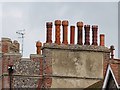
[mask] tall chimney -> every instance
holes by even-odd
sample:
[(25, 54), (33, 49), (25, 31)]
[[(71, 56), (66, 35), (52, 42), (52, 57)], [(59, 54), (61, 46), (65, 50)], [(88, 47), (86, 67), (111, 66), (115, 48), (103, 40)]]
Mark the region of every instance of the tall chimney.
[(98, 45), (97, 41), (97, 37), (98, 27), (97, 25), (93, 25), (92, 28), (92, 45)]
[(75, 26), (70, 26), (70, 44), (74, 44), (75, 34)]
[(62, 20), (63, 32), (63, 42), (62, 43), (66, 45), (68, 44), (68, 22), (69, 21), (65, 20), (63, 22)]
[(82, 36), (83, 30), (82, 31), (83, 26), (83, 22), (77, 22), (78, 33), (77, 40), (77, 44), (82, 45), (83, 45), (82, 39), (83, 35)]
[(104, 34), (100, 34), (100, 46), (104, 46), (104, 41), (105, 43), (104, 36), (105, 38)]
[(40, 41), (37, 41), (36, 43), (37, 51), (36, 49), (37, 54), (41, 54), (41, 50), (42, 44)]
[(85, 32), (85, 43), (83, 44), (87, 45), (90, 45), (90, 25), (86, 25), (84, 26)]
[(52, 22), (47, 22), (46, 24), (47, 32), (46, 43), (52, 43)]
[(61, 41), (60, 43), (60, 31), (61, 21), (59, 20), (55, 20), (55, 43), (60, 45)]

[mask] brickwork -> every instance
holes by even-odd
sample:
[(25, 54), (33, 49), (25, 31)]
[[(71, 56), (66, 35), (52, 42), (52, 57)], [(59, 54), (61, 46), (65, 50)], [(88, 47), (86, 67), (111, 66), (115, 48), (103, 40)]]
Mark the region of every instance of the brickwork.
[(11, 39), (7, 38), (2, 38), (2, 42), (1, 40), (2, 46), (2, 52), (5, 53), (9, 53), (10, 52), (15, 53), (19, 53), (19, 49), (20, 45), (19, 45), (18, 41), (14, 40), (12, 43)]
[(45, 88), (50, 88), (52, 83), (52, 77), (51, 79), (52, 73), (52, 62), (51, 58), (52, 60), (51, 54), (52, 56), (52, 52), (48, 49), (44, 50), (43, 51), (44, 59), (43, 63), (44, 61), (43, 70), (44, 80), (43, 84)]
[[(2, 53), (3, 51), (2, 59), (0, 62), (0, 64), (2, 68), (0, 68), (1, 72), (0, 71), (1, 76), (0, 81), (0, 86), (3, 88), (9, 88), (10, 86), (10, 77), (8, 71), (8, 65), (12, 65), (14, 69), (12, 76), (12, 81), (11, 81), (13, 89), (14, 88), (56, 88), (60, 87), (65, 88), (85, 88), (103, 79), (106, 72), (107, 64), (108, 66), (108, 61), (110, 58), (110, 52), (109, 48), (105, 47), (105, 43), (104, 36), (103, 34), (100, 34), (100, 45), (98, 45), (98, 40), (97, 42), (98, 34), (97, 36), (98, 30), (98, 26), (94, 25), (93, 24), (92, 29), (91, 31), (90, 26), (91, 25), (84, 25), (83, 22), (77, 22), (77, 42), (75, 45), (75, 26), (70, 26), (70, 45), (68, 42), (68, 27), (69, 22), (66, 20), (60, 21), (62, 20), (55, 20), (54, 24), (55, 26), (55, 43), (52, 43), (52, 24), (53, 26), (52, 22), (47, 22), (46, 25), (47, 32), (46, 35), (46, 42), (45, 42), (42, 47), (42, 43), (39, 41), (36, 42), (36, 54), (32, 54), (31, 53), (30, 58), (22, 58), (20, 53), (19, 52), (19, 47), (20, 47), (19, 43), (15, 40), (16, 41), (11, 41), (11, 39), (7, 38), (2, 38)], [(90, 41), (90, 32), (92, 31), (92, 43)], [(83, 40), (83, 28), (85, 37), (84, 35), (85, 40)], [(63, 30), (63, 34), (61, 34), (61, 25)], [(63, 36), (62, 43), (61, 42), (61, 35)], [(113, 53), (112, 56), (114, 56)]]
[[(31, 53), (30, 58), (21, 58), (21, 54), (17, 52), (20, 50), (18, 49), (18, 51), (16, 51), (16, 48), (20, 48), (19, 47), (19, 43), (16, 41), (15, 40), (12, 44), (12, 41), (11, 40), (7, 38), (3, 38), (2, 40), (3, 44), (3, 53), (2, 57), (0, 61), (0, 68), (1, 66), (0, 71), (1, 71), (0, 74), (0, 84), (1, 88), (10, 88), (10, 83), (11, 83), (12, 84), (12, 88), (41, 88), (42, 84), (41, 81), (43, 80), (42, 76), (43, 78), (43, 58), (41, 54), (41, 48), (42, 44), (39, 42), (36, 43), (37, 51), (36, 49), (37, 54), (32, 54)], [(12, 65), (14, 69), (12, 76), (12, 81), (10, 82), (10, 78), (8, 71), (8, 66), (9, 66)], [(15, 49), (11, 49), (11, 47), (15, 47)]]

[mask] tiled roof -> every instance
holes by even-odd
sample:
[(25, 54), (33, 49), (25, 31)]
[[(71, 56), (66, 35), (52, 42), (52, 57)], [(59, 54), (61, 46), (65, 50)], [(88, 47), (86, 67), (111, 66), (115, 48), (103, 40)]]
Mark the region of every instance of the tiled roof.
[(112, 59), (112, 61), (111, 59), (109, 63), (114, 75), (116, 80), (119, 86), (120, 84), (120, 59)]

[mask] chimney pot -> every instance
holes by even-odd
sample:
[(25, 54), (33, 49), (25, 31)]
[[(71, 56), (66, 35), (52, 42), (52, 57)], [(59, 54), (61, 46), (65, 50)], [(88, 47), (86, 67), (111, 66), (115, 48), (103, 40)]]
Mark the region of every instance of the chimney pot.
[(67, 41), (68, 35), (68, 22), (69, 21), (66, 20), (62, 21), (63, 31), (63, 42), (62, 43), (66, 45), (68, 44), (68, 39)]
[(47, 22), (46, 24), (47, 32), (46, 43), (52, 43), (52, 22)]
[(100, 46), (104, 46), (104, 45), (105, 39), (104, 41), (105, 35), (104, 34), (100, 34)]
[(111, 55), (111, 59), (114, 59), (114, 51), (115, 49), (113, 45), (111, 45), (110, 48)]
[(85, 33), (85, 43), (83, 44), (87, 45), (90, 45), (90, 25), (84, 25)]
[(60, 32), (61, 20), (55, 20), (55, 43), (59, 45), (60, 45), (61, 41), (60, 43)]
[(78, 33), (77, 40), (77, 44), (82, 45), (83, 45), (82, 39), (83, 35), (82, 32), (83, 34), (83, 29), (82, 31), (83, 27), (83, 22), (77, 22)]
[(70, 44), (74, 44), (75, 32), (75, 26), (71, 26), (70, 29)]
[(97, 37), (98, 27), (97, 25), (93, 25), (92, 28), (92, 45), (98, 45), (97, 41)]
[(37, 54), (41, 54), (41, 50), (42, 44), (40, 41), (37, 41), (36, 43), (37, 51), (36, 49)]

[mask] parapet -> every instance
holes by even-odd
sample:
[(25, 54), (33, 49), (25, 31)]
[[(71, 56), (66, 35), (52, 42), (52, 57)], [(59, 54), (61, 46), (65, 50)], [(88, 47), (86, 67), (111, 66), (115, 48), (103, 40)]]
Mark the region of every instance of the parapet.
[(55, 43), (49, 44), (50, 43), (45, 43), (42, 48), (42, 49), (46, 48), (53, 49), (60, 49), (58, 50), (62, 49), (60, 50), (66, 50), (79, 51), (88, 51), (101, 52), (108, 52), (109, 54), (110, 50), (106, 47), (100, 46), (86, 45), (77, 45), (79, 44), (73, 45), (70, 44), (66, 45), (62, 45), (64, 44), (59, 45)]
[(2, 51), (1, 49), (2, 53), (19, 53), (20, 49), (20, 45), (18, 41), (16, 40), (15, 39), (12, 43), (12, 40), (9, 38), (3, 38), (1, 39), (2, 47)]

